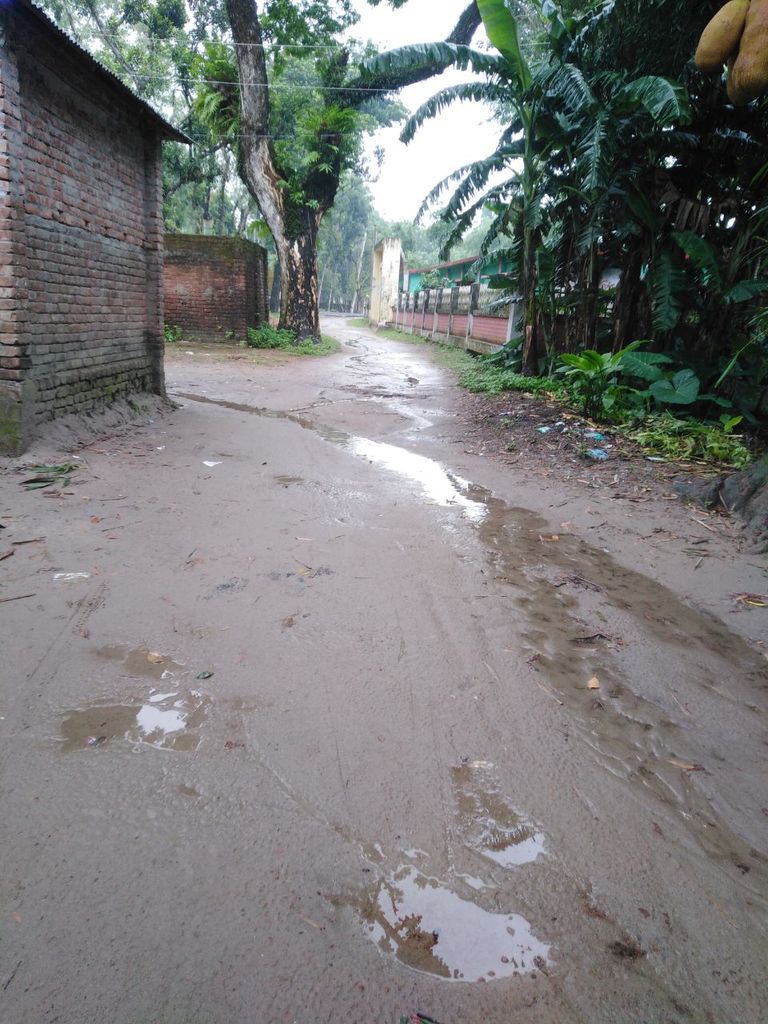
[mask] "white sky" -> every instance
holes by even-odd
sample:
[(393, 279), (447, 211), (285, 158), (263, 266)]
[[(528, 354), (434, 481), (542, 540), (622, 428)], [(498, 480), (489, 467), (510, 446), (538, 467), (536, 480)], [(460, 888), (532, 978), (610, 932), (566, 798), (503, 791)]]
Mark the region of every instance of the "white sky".
[[(476, 103), (461, 103), (455, 105), (421, 128), (408, 147), (399, 142), (400, 127), (381, 130), (369, 143), (370, 153), (378, 145), (386, 150), (386, 158), (378, 180), (370, 185), (376, 209), (386, 220), (412, 220), (425, 196), (438, 182), (463, 165), (489, 155), (494, 149), (502, 128), (497, 124), (489, 123), (489, 110)], [(372, 8), (363, 0), (354, 0), (362, 18), (351, 32), (356, 38), (373, 40), (383, 50), (412, 43), (444, 39), (453, 28), (468, 0), (411, 0), (400, 10), (394, 11), (383, 0), (379, 7)], [(472, 76), (449, 71), (444, 75), (403, 90), (400, 99), (412, 111), (443, 87)], [(474, 42), (484, 38), (482, 26)]]

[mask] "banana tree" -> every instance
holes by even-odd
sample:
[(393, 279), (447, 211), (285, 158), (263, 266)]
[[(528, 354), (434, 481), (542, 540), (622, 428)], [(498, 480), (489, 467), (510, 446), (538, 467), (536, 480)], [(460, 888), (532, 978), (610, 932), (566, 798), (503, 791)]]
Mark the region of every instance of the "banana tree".
[[(537, 374), (542, 357), (560, 343), (556, 326), (558, 302), (569, 301), (569, 347), (595, 343), (600, 277), (600, 249), (607, 246), (620, 197), (630, 191), (634, 164), (626, 161), (627, 146), (638, 147), (652, 132), (658, 136), (687, 115), (685, 89), (659, 76), (645, 76), (632, 81), (617, 73), (599, 76), (591, 83), (572, 60), (587, 19), (564, 18), (551, 0), (533, 1), (543, 33), (532, 60), (522, 50), (518, 23), (502, 0), (478, 0), (478, 7), (496, 54), (490, 55), (464, 49), (454, 54), (454, 66), (470, 67), (485, 79), (445, 89), (422, 106), (407, 123), (401, 138), (407, 143), (422, 123), (458, 100), (485, 100), (508, 113), (509, 122), (493, 155), (463, 168), (439, 183), (426, 199), (421, 213), (439, 200), (451, 185), (456, 188), (440, 215), (455, 226), (445, 245), (446, 251), (464, 234), (481, 208), (487, 207), (495, 214), (480, 255), (506, 241), (502, 254), (513, 262), (514, 270), (505, 283), (523, 296), (525, 311), (523, 371)], [(415, 59), (419, 48), (406, 48), (397, 59)], [(506, 172), (509, 176), (488, 186), (497, 172)]]
[[(440, 198), (451, 185), (457, 188), (440, 216), (455, 225), (443, 248), (444, 254), (464, 235), (480, 210), (487, 206), (495, 214), (480, 253), (484, 255), (491, 244), (506, 236), (510, 246), (504, 253), (516, 261), (515, 286), (523, 294), (525, 307), (524, 373), (538, 373), (536, 254), (541, 237), (542, 155), (537, 149), (538, 97), (532, 92), (533, 70), (523, 51), (517, 21), (502, 0), (477, 0), (477, 7), (496, 53), (487, 53), (464, 47), (441, 48), (432, 57), (462, 70), (470, 68), (484, 79), (444, 89), (417, 110), (406, 124), (401, 137), (407, 144), (421, 125), (457, 101), (487, 101), (510, 111), (510, 123), (503, 133), (496, 151), (486, 159), (460, 169), (438, 184), (427, 197), (420, 214)], [(401, 66), (422, 61), (428, 56), (423, 45), (403, 48), (386, 57)], [(512, 171), (510, 176), (488, 188), (489, 182), (496, 173)], [(535, 11), (541, 10), (539, 0), (532, 0)]]

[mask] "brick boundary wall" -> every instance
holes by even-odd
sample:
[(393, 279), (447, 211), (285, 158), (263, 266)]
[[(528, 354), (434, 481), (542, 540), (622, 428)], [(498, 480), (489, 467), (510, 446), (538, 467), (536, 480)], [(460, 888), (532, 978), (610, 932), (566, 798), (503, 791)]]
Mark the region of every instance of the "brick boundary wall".
[(173, 234), (166, 234), (165, 239), (164, 281), (165, 285), (165, 324), (181, 329), (183, 338), (195, 341), (239, 341), (245, 339), (248, 327), (254, 327), (268, 320), (267, 253), (263, 247), (239, 237)]
[(162, 268), (163, 257), (161, 127), (149, 120), (141, 103), (104, 76), (91, 61), (38, 14), (20, 5), (0, 8), (0, 310), (0, 450), (14, 455), (25, 449), (41, 422), (64, 414), (87, 412), (135, 392), (163, 393)]

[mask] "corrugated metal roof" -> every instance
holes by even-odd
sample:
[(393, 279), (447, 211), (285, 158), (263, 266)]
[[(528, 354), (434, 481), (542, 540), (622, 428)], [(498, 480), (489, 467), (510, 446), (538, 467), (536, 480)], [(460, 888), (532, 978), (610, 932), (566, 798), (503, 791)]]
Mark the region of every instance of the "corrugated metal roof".
[(191, 139), (164, 119), (153, 107), (140, 98), (119, 78), (52, 21), (48, 14), (30, 0), (11, 0), (7, 5), (12, 10), (19, 7), (33, 17), (67, 46), (76, 52), (82, 61), (91, 67), (96, 74), (107, 80), (132, 104), (141, 109), (147, 118), (157, 126), (162, 137), (187, 144), (193, 144)]
[[(474, 263), (479, 257), (477, 256), (471, 256), (461, 259), (438, 264), (430, 267), (414, 268), (409, 268), (410, 274), (422, 274), (438, 270), (451, 268), (457, 266)], [(487, 258), (490, 260), (493, 254)]]

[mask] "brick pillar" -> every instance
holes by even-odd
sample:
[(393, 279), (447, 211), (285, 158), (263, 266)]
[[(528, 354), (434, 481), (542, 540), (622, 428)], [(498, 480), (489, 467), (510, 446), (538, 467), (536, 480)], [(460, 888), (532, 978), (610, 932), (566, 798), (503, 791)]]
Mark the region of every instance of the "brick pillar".
[(148, 133), (145, 139), (145, 201), (144, 205), (145, 221), (146, 310), (145, 333), (145, 342), (151, 362), (151, 388), (154, 393), (165, 395), (164, 357), (163, 262), (163, 245), (164, 233), (162, 199), (162, 145), (160, 137)]
[(34, 412), (34, 386), (29, 377), (29, 360), (25, 330), (27, 294), (27, 258), (22, 167), (23, 139), (18, 64), (13, 39), (12, 15), (0, 6), (0, 452), (7, 454), (20, 454), (29, 442)]

